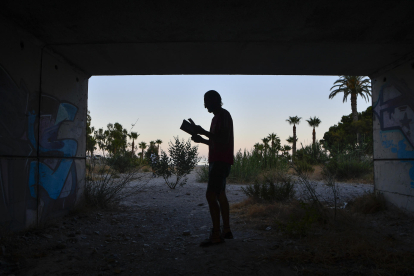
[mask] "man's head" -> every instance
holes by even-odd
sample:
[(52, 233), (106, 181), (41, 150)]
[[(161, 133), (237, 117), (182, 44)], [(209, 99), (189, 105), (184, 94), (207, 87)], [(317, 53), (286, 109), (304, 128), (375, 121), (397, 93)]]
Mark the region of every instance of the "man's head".
[(221, 96), (220, 95), (217, 91), (213, 90), (210, 90), (206, 92), (204, 96), (204, 105), (208, 110), (208, 112), (212, 113), (218, 109), (222, 106)]

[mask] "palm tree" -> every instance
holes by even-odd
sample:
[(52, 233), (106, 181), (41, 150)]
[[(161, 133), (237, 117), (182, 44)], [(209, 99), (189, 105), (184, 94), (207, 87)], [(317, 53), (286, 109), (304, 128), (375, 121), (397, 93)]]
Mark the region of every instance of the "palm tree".
[(147, 146), (146, 142), (143, 142), (139, 143), (139, 148), (142, 149), (141, 158), (141, 162), (143, 161), (143, 157), (144, 151), (147, 147)]
[(270, 140), (271, 144), (271, 151), (272, 157), (270, 163), (270, 167), (272, 167), (272, 164), (274, 160), (275, 154), (276, 152), (278, 156), (278, 152), (280, 147), (280, 140), (276, 133), (270, 133), (267, 138)]
[(107, 149), (107, 145), (109, 133), (108, 130), (104, 131), (101, 127), (97, 132), (95, 129), (94, 134), (95, 138), (98, 145), (103, 154), (104, 156), (105, 154), (105, 150)]
[(293, 129), (292, 146), (292, 157), (295, 156), (296, 152), (296, 143), (297, 139), (296, 134), (296, 125), (299, 125), (301, 118), (302, 117), (295, 116), (293, 117), (289, 116), (289, 119), (285, 120), (291, 125), (293, 125)]
[(154, 142), (158, 145), (158, 149), (157, 150), (159, 155), (160, 145), (162, 144), (162, 140), (158, 139)]
[(316, 141), (316, 136), (315, 127), (318, 127), (321, 122), (321, 120), (315, 116), (314, 117), (313, 119), (311, 116), (309, 120), (306, 120), (311, 128), (312, 126), (313, 128), (312, 137), (313, 141), (313, 145), (315, 145)]
[(136, 132), (132, 132), (127, 136), (132, 139), (132, 143), (131, 156), (134, 157), (134, 153), (135, 147), (134, 140), (138, 138), (139, 134), (136, 133)]
[(270, 133), (272, 134), (269, 134), (267, 138), (270, 140), (271, 144), (271, 151), (274, 152), (275, 144), (275, 143), (277, 136), (275, 133)]
[[(295, 139), (291, 136), (289, 136), (288, 139), (286, 139), (287, 142), (291, 144), (292, 144), (292, 148), (290, 149), (293, 149), (293, 144), (294, 144), (296, 148), (296, 143), (298, 139), (298, 138)], [(292, 157), (293, 155), (293, 150), (292, 152)], [(285, 147), (287, 147), (286, 145)]]
[(288, 145), (283, 145), (285, 146), (281, 147), (282, 152), (283, 156), (287, 157), (289, 156), (289, 152), (291, 149), (292, 148)]
[(255, 144), (254, 145), (254, 149), (257, 154), (261, 156), (262, 156), (263, 146), (263, 144), (257, 143)]
[(259, 144), (258, 149), (259, 153), (260, 151), (260, 156), (263, 157), (264, 144), (263, 146), (263, 144)]
[(349, 95), (351, 96), (351, 105), (353, 121), (358, 121), (357, 102), (357, 97), (358, 95), (367, 101), (369, 101), (369, 97), (371, 97), (371, 88), (370, 79), (363, 76), (353, 76), (341, 75), (339, 79), (334, 82), (334, 86), (331, 87), (331, 92), (329, 96), (329, 100), (333, 98), (339, 93), (344, 93), (343, 102), (346, 102)]
[(266, 137), (262, 139), (262, 140), (264, 147), (264, 165), (265, 169), (267, 164), (266, 163), (267, 150), (269, 147), (268, 142), (269, 144), (270, 139)]
[[(287, 142), (291, 144), (293, 144), (293, 143), (294, 140), (292, 136), (289, 136), (288, 139), (286, 139)], [(299, 138), (296, 138), (296, 142), (298, 139)]]

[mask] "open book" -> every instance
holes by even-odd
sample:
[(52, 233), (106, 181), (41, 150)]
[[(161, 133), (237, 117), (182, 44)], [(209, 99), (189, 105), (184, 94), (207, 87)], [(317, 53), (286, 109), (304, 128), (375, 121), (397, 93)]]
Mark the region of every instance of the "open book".
[(186, 132), (191, 135), (194, 135), (194, 131), (193, 126), (191, 123), (184, 119), (182, 124), (180, 128), (182, 130)]

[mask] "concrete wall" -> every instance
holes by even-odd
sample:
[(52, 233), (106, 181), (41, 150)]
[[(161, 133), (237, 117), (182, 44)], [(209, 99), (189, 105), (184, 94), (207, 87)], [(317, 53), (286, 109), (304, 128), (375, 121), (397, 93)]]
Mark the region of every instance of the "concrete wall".
[(414, 60), (372, 77), (373, 99), (373, 107), (374, 117), (373, 121), (374, 151), (375, 185), (376, 190), (384, 194), (387, 200), (393, 203), (397, 206), (408, 211), (414, 212)]
[(88, 76), (74, 68), (58, 56), (49, 51), (47, 46), (7, 22), (0, 22), (0, 36), (6, 38), (0, 45), (0, 227), (14, 231), (38, 224), (54, 216), (64, 213), (73, 208), (82, 191), (84, 181), (87, 98)]

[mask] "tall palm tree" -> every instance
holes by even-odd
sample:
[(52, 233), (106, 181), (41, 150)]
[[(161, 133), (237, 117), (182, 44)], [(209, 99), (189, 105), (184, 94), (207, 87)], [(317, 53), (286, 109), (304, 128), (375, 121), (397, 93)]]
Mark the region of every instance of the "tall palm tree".
[(357, 102), (357, 96), (359, 95), (368, 102), (371, 95), (371, 88), (370, 79), (363, 76), (355, 76), (341, 75), (339, 79), (334, 82), (334, 86), (331, 87), (331, 92), (328, 99), (334, 98), (338, 93), (344, 93), (343, 102), (347, 101), (348, 96), (351, 96), (351, 105), (353, 121), (358, 121)]
[(147, 146), (146, 142), (143, 142), (139, 143), (139, 148), (142, 149), (141, 158), (141, 162), (143, 161), (143, 157), (144, 151), (147, 147)]
[(311, 116), (309, 120), (306, 120), (311, 128), (312, 126), (313, 128), (312, 136), (313, 144), (314, 146), (316, 142), (316, 134), (315, 127), (318, 127), (321, 122), (321, 120), (315, 116), (314, 117), (313, 119)]
[(296, 133), (296, 125), (299, 125), (301, 118), (302, 117), (295, 116), (293, 117), (289, 116), (289, 119), (285, 120), (291, 125), (293, 125), (293, 129), (292, 146), (292, 157), (294, 157), (296, 153), (296, 144), (297, 140)]
[(155, 142), (158, 146), (157, 152), (158, 152), (159, 155), (160, 145), (161, 145), (163, 141), (159, 139), (158, 138)]
[(131, 154), (132, 158), (134, 156), (134, 152), (135, 148), (134, 140), (137, 139), (140, 134), (137, 134), (136, 132), (132, 132), (128, 135), (131, 140), (132, 138), (132, 145)]

